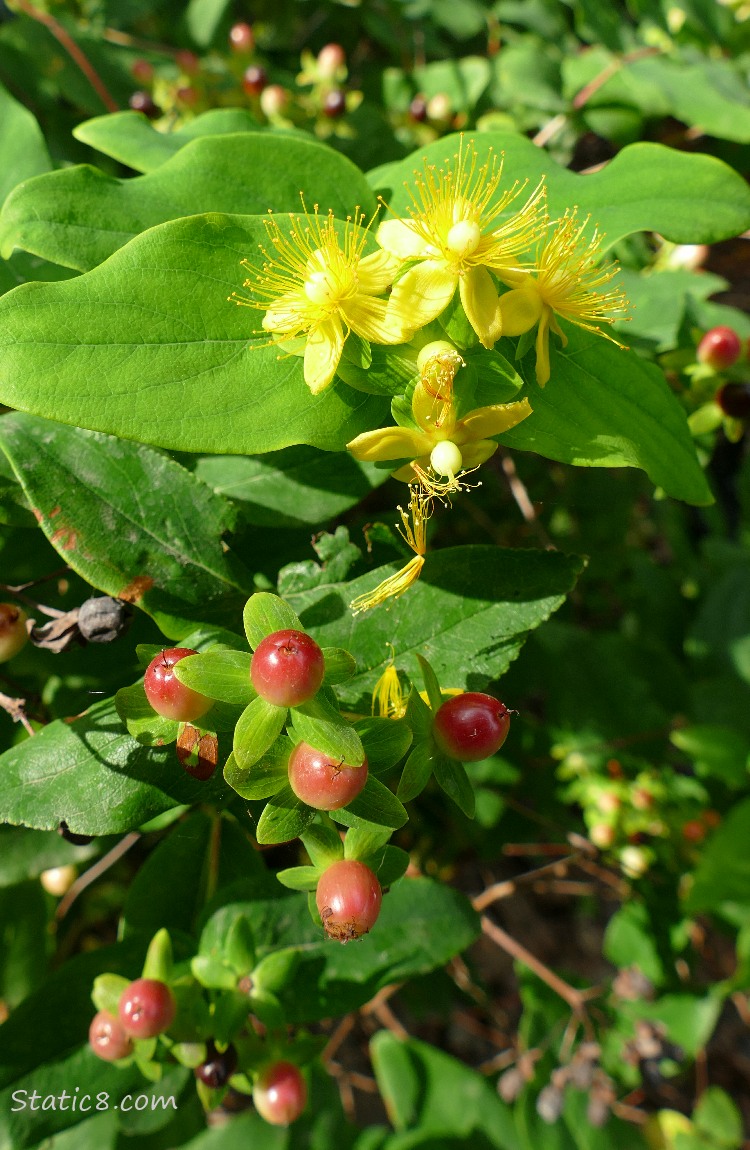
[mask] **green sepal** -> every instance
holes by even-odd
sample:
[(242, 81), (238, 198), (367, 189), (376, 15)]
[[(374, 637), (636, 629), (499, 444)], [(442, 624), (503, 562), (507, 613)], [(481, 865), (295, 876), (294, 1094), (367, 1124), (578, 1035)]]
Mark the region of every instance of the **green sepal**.
[(426, 690), (433, 713), (436, 713), (442, 704), (443, 700), (441, 691), (438, 680), (432, 667), (424, 657), (417, 653), (416, 657), (419, 663)]
[(243, 613), (243, 621), (246, 635), (253, 652), (263, 639), (277, 631), (284, 630), (305, 631), (298, 617), (289, 605), (279, 597), (268, 592), (257, 592), (247, 601)]
[(434, 760), (433, 770), (436, 782), (455, 803), (468, 818), (473, 819), (475, 812), (475, 793), (463, 764), (449, 758), (439, 753)]
[(144, 962), (142, 977), (159, 981), (169, 984), (172, 978), (173, 966), (173, 955), (171, 939), (169, 933), (166, 928), (162, 928), (154, 936), (150, 942)]
[(170, 1049), (170, 1053), (175, 1060), (189, 1069), (194, 1069), (205, 1061), (207, 1054), (207, 1048), (205, 1043), (199, 1042), (184, 1042), (173, 1044)]
[(171, 987), (177, 1006), (176, 1018), (169, 1029), (169, 1037), (175, 1042), (191, 1042), (201, 1039), (206, 1039), (212, 1035), (212, 1021), (210, 1011), (202, 986), (190, 975), (184, 975), (173, 982)]
[(410, 859), (408, 852), (389, 843), (379, 851), (360, 859), (375, 873), (382, 888), (388, 887), (404, 876), (409, 865)]
[(413, 732), (414, 740), (425, 739), (431, 734), (434, 718), (433, 713), (424, 701), (416, 687), (412, 685), (409, 695), (405, 717), (405, 721)]
[(136, 656), (141, 666), (147, 668), (153, 660), (165, 649), (165, 645), (147, 644), (137, 644), (135, 650)]
[(92, 1000), (98, 1011), (104, 1011), (117, 1017), (120, 997), (130, 984), (130, 980), (121, 976), (111, 973), (105, 973), (95, 978), (91, 995)]
[(239, 914), (234, 919), (227, 933), (224, 945), (224, 956), (226, 961), (239, 976), (244, 975), (252, 970), (256, 963), (255, 941), (250, 923), (245, 914)]
[(360, 820), (377, 825), (397, 829), (408, 821), (408, 814), (399, 799), (382, 783), (378, 779), (368, 776), (365, 787), (347, 806), (331, 812), (331, 817), (346, 826), (356, 826)]
[(251, 1012), (268, 1028), (277, 1029), (283, 1026), (285, 1020), (281, 1005), (277, 997), (271, 991), (253, 991), (249, 997), (248, 1004)]
[(335, 684), (344, 682), (353, 676), (356, 672), (357, 667), (355, 659), (349, 652), (342, 648), (326, 647), (322, 649), (325, 665), (325, 684)]
[(314, 924), (322, 929), (323, 926), (321, 917), (317, 907), (315, 892), (308, 892), (308, 910)]
[(300, 836), (303, 845), (314, 867), (320, 871), (328, 867), (332, 863), (345, 857), (344, 848), (339, 834), (332, 826), (319, 823), (314, 823), (306, 829), (304, 834)]
[(283, 870), (276, 873), (277, 880), (288, 889), (303, 892), (315, 891), (320, 877), (320, 871), (316, 866), (300, 865)]
[(352, 725), (345, 720), (337, 709), (319, 692), (314, 698), (299, 706), (291, 709), (292, 726), (301, 739), (323, 753), (350, 766), (359, 766), (364, 762), (365, 754), (360, 737)]
[(298, 799), (287, 783), (280, 791), (269, 800), (262, 813), (256, 829), (256, 837), (259, 844), (272, 844), (286, 842), (299, 837), (315, 816), (315, 811)]
[(196, 1078), (195, 1086), (198, 1098), (205, 1113), (208, 1114), (219, 1107), (227, 1091), (228, 1087), (214, 1089), (208, 1086), (202, 1081)]
[(347, 830), (343, 843), (343, 857), (348, 860), (358, 860), (363, 861), (381, 851), (389, 841), (392, 833), (391, 829), (372, 825), (368, 826), (360, 825)]
[(177, 738), (180, 724), (176, 721), (158, 715), (148, 701), (142, 682), (120, 689), (115, 693), (115, 706), (120, 717), (132, 738), (146, 746), (161, 746), (174, 742)]
[(298, 967), (301, 956), (300, 950), (295, 947), (287, 947), (275, 951), (264, 957), (254, 969), (252, 975), (254, 992), (276, 993), (283, 989), (290, 981)]
[(230, 755), (224, 767), (224, 779), (241, 797), (251, 800), (269, 798), (277, 793), (288, 782), (288, 763), (293, 741), (285, 736), (280, 736), (267, 753), (258, 761), (245, 768), (240, 767), (234, 754)]
[(235, 989), (237, 981), (237, 974), (216, 956), (197, 955), (191, 959), (191, 971), (193, 975), (202, 986), (208, 989), (229, 990)]
[(404, 719), (390, 719), (375, 717), (368, 717), (357, 722), (354, 726), (362, 741), (368, 763), (369, 774), (379, 776), (385, 774), (395, 767), (408, 751), (412, 741), (412, 731)]
[[(163, 1075), (163, 1067), (161, 1063), (152, 1061), (150, 1057), (140, 1056), (137, 1052), (135, 1058), (135, 1062), (142, 1075), (149, 1081), (156, 1083), (160, 1081)], [(154, 1041), (154, 1050), (155, 1048), (155, 1040), (145, 1040), (148, 1042)]]
[(440, 756), (432, 738), (427, 738), (420, 741), (415, 744), (406, 762), (397, 790), (398, 798), (403, 802), (411, 801), (421, 793), (427, 784), (433, 772), (436, 759)]
[(245, 1026), (250, 1008), (249, 996), (241, 991), (223, 991), (216, 999), (211, 1024), (212, 1037), (217, 1044), (225, 1045), (231, 1042)]
[(235, 728), (233, 747), (234, 757), (240, 769), (247, 769), (260, 760), (273, 745), (282, 731), (287, 713), (286, 708), (276, 706), (257, 696), (244, 710)]
[(184, 685), (210, 698), (221, 702), (246, 706), (258, 695), (250, 682), (250, 671), (251, 655), (247, 652), (216, 648), (205, 653), (188, 656), (174, 665), (174, 675)]

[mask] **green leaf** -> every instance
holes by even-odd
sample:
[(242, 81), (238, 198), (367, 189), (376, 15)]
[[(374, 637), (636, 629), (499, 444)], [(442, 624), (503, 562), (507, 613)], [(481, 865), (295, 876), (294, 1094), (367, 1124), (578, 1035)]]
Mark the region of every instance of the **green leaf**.
[(748, 771), (750, 764), (750, 737), (732, 728), (715, 725), (696, 725), (671, 731), (670, 742), (693, 760), (696, 773), (701, 777), (718, 779), (734, 790), (748, 785)]
[(405, 875), (410, 862), (410, 857), (408, 853), (400, 848), (388, 844), (375, 854), (366, 856), (362, 860), (373, 870), (383, 888), (389, 887)]
[(0, 207), (16, 185), (50, 169), (52, 164), (42, 132), (33, 114), (10, 95), (4, 86), (0, 83), (0, 154), (3, 160), (0, 170)]
[(352, 709), (369, 707), (372, 690), (391, 659), (389, 643), (394, 646), (398, 671), (417, 674), (416, 652), (424, 654), (445, 686), (477, 690), (502, 674), (517, 655), (529, 631), (548, 618), (574, 584), (582, 561), (556, 552), (508, 550), (478, 544), (429, 553), (420, 580), (409, 592), (385, 608), (371, 610), (353, 621), (348, 608), (353, 597), (372, 590), (384, 577), (395, 572), (396, 565), (383, 566), (353, 581), (288, 595), (307, 629), (320, 645), (344, 645), (357, 658), (358, 674), (337, 688), (337, 696)]
[(430, 738), (433, 727), (434, 716), (430, 707), (426, 704), (417, 688), (412, 685), (408, 696), (405, 721), (412, 731), (415, 741)]
[(359, 766), (364, 762), (365, 753), (361, 740), (355, 728), (345, 720), (332, 704), (331, 705), (320, 691), (313, 699), (291, 710), (293, 729), (300, 739), (320, 751), (353, 767)]
[(407, 760), (397, 790), (397, 795), (402, 802), (408, 802), (414, 799), (423, 791), (432, 775), (437, 761), (442, 757), (432, 739), (426, 739), (416, 743)]
[(97, 976), (94, 980), (91, 997), (97, 1011), (105, 1011), (117, 1017), (119, 1002), (123, 992), (130, 985), (130, 980), (119, 975), (110, 973), (106, 973)]
[(28, 180), (8, 197), (0, 216), (0, 254), (7, 257), (16, 246), (49, 260), (84, 272), (96, 267), (135, 236), (162, 223), (207, 212), (261, 215), (270, 209), (279, 212), (300, 210), (300, 191), (310, 205), (319, 202), (324, 213), (330, 208), (339, 218), (347, 218), (358, 204), (369, 218), (376, 205), (363, 175), (348, 159), (324, 145), (308, 139), (248, 132), (193, 140), (150, 174), (117, 180), (88, 165), (69, 167)]
[(208, 801), (222, 789), (219, 781), (196, 782), (183, 771), (172, 747), (147, 748), (132, 739), (124, 730), (111, 699), (93, 705), (85, 714), (71, 721), (55, 720), (34, 736), (0, 754), (0, 820), (48, 830), (55, 829), (63, 818), (73, 833), (96, 835), (124, 833), (177, 805)]
[(709, 1086), (703, 1092), (693, 1113), (693, 1120), (697, 1129), (726, 1150), (739, 1150), (743, 1141), (743, 1125), (741, 1115), (737, 1107), (728, 1094), (718, 1086)]
[(434, 714), (442, 706), (443, 699), (439, 683), (434, 671), (423, 655), (417, 654), (417, 658), (425, 685), (430, 707)]
[(318, 823), (312, 823), (301, 837), (302, 843), (313, 865), (319, 871), (326, 868), (332, 863), (345, 857), (345, 850), (338, 833), (332, 826)]
[(114, 698), (115, 705), (120, 718), (125, 725), (131, 737), (145, 746), (165, 746), (174, 742), (177, 738), (180, 724), (175, 720), (171, 720), (157, 714), (147, 699), (142, 682), (132, 686), (118, 690)]
[[(303, 442), (326, 450), (341, 451), (354, 436), (381, 423), (387, 400), (364, 395), (338, 383), (313, 400), (304, 381), (301, 358), (281, 355), (259, 331), (259, 317), (250, 309), (227, 302), (246, 276), (239, 264), (267, 240), (262, 218), (213, 215), (175, 221), (144, 233), (90, 273), (62, 283), (28, 283), (0, 297), (1, 400), (8, 406), (168, 448), (198, 452), (266, 452)], [(54, 381), (54, 386), (39, 387), (40, 380)]]
[(80, 865), (99, 853), (101, 847), (95, 843), (77, 846), (67, 841), (58, 833), (30, 830), (24, 827), (0, 826), (0, 888), (13, 886), (38, 877), (44, 870), (69, 865)]
[(302, 892), (315, 891), (320, 877), (320, 872), (317, 867), (304, 865), (284, 869), (276, 873), (276, 877), (281, 884), (289, 889)]
[(405, 720), (368, 717), (357, 722), (354, 727), (360, 736), (368, 762), (368, 769), (371, 774), (379, 776), (391, 770), (406, 754), (412, 741), (412, 733)]
[(735, 805), (705, 845), (685, 901), (686, 910), (692, 914), (712, 911), (721, 913), (735, 906), (745, 919), (750, 911), (750, 860), (746, 847), (750, 837), (750, 799), (745, 799)]
[(5, 451), (47, 538), (67, 563), (90, 584), (109, 595), (137, 603), (155, 617), (169, 637), (185, 636), (191, 620), (234, 620), (252, 578), (222, 542), (222, 536), (233, 527), (234, 509), (177, 463), (146, 447), (16, 413), (4, 417), (0, 426), (0, 446)]
[[(750, 191), (740, 176), (724, 163), (705, 154), (690, 154), (651, 143), (635, 143), (624, 148), (599, 171), (582, 175), (559, 166), (546, 151), (515, 132), (484, 132), (473, 137), (480, 164), (492, 152), (503, 155), (506, 175), (497, 194), (498, 199), (513, 180), (528, 178), (531, 188), (545, 175), (550, 218), (555, 219), (576, 204), (582, 219), (590, 215), (592, 227), (596, 223), (610, 246), (631, 233), (653, 230), (675, 243), (714, 243), (740, 234), (750, 226)], [(401, 160), (368, 173), (369, 183), (383, 193), (395, 215), (404, 215), (411, 201), (408, 189), (414, 187), (415, 170), (420, 171), (422, 155), (435, 166), (451, 165), (459, 145), (459, 137), (452, 134)], [(711, 203), (711, 213), (704, 210), (707, 203)], [(508, 208), (508, 214), (517, 208), (517, 204)]]
[(256, 592), (245, 604), (243, 615), (244, 628), (250, 645), (253, 650), (269, 635), (280, 630), (292, 630), (303, 631), (304, 629), (293, 609), (281, 598), (267, 592)]
[(234, 757), (240, 769), (246, 770), (260, 760), (273, 745), (283, 730), (288, 709), (274, 705), (257, 696), (244, 710), (235, 728), (233, 751)]
[(502, 436), (502, 442), (513, 449), (533, 451), (545, 457), (580, 466), (614, 467), (633, 466), (642, 468), (652, 481), (674, 497), (698, 505), (712, 502), (711, 492), (697, 458), (684, 411), (655, 366), (600, 337), (562, 321), (569, 343), (563, 350), (557, 337), (550, 335), (551, 379), (543, 389), (532, 382), (525, 393), (532, 407), (532, 415)]
[(441, 788), (456, 804), (468, 818), (473, 818), (475, 811), (475, 796), (474, 791), (463, 764), (449, 759), (443, 755), (437, 754), (433, 761), (433, 773), (436, 781)]
[(300, 951), (295, 947), (288, 947), (271, 953), (262, 958), (253, 971), (253, 979), (254, 987), (266, 993), (276, 994), (284, 988), (293, 976), (299, 963)]
[(398, 798), (376, 778), (369, 776), (362, 791), (345, 807), (331, 812), (332, 818), (346, 826), (356, 826), (358, 820), (362, 819), (369, 823), (394, 829), (398, 829), (408, 821), (408, 815)]
[[(142, 977), (168, 983), (172, 980), (173, 968), (173, 954), (171, 938), (167, 929), (163, 927), (156, 932), (149, 945), (142, 970)], [(178, 832), (173, 832), (170, 840), (176, 836)], [(162, 874), (162, 882), (165, 876)]]
[(250, 681), (250, 668), (251, 656), (247, 652), (219, 649), (212, 649), (203, 654), (198, 654), (181, 660), (175, 665), (174, 672), (176, 678), (185, 685), (213, 699), (220, 700), (227, 703), (247, 705), (257, 695)]
[(205, 456), (198, 459), (194, 473), (217, 492), (240, 503), (244, 519), (255, 526), (292, 528), (319, 525), (345, 512), (386, 481), (388, 472), (373, 465), (358, 462), (348, 453), (323, 452), (311, 447), (297, 446), (259, 456)]
[(325, 682), (330, 685), (344, 682), (356, 673), (356, 661), (348, 652), (340, 648), (324, 648), (323, 653), (325, 664)]
[(360, 824), (349, 829), (346, 834), (343, 845), (344, 858), (363, 860), (377, 852), (381, 852), (390, 839), (392, 833), (390, 828), (383, 828), (372, 825)]
[(299, 837), (315, 816), (316, 812), (301, 801), (287, 784), (284, 788), (274, 795), (266, 805), (258, 822), (256, 833), (257, 841), (262, 844), (270, 844), (287, 842)]

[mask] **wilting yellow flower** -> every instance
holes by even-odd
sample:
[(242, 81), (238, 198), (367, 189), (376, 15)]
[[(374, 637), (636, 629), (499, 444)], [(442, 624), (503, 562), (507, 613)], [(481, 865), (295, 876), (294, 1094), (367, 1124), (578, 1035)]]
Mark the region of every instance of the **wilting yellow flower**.
[(341, 238), (331, 211), (321, 218), (316, 207), (313, 215), (289, 216), (289, 230), (284, 230), (274, 217), (266, 221), (271, 252), (261, 247), (265, 260), (261, 270), (245, 259), (241, 265), (253, 274), (242, 285), (253, 292), (249, 298), (233, 292), (230, 301), (266, 311), (262, 325), (280, 345), (289, 342), (292, 353), (304, 350), (304, 378), (314, 395), (330, 385), (337, 370), (346, 338), (351, 331), (367, 341), (385, 344), (403, 343), (411, 337), (416, 325), (402, 325), (396, 316), (386, 316), (387, 300), (379, 298), (392, 282), (396, 262), (383, 250), (363, 256), (369, 230), (360, 226), (364, 217), (355, 209), (354, 218), (347, 218)]
[(579, 225), (574, 208), (560, 219), (550, 237), (538, 250), (535, 273), (504, 277), (515, 286), (499, 300), (503, 334), (511, 336), (523, 334), (539, 324), (536, 340), (536, 378), (541, 387), (550, 379), (549, 329), (556, 333), (566, 347), (567, 338), (557, 322), (556, 314), (582, 328), (600, 334), (621, 346), (611, 335), (601, 330), (599, 324), (612, 324), (618, 316), (609, 313), (622, 311), (627, 302), (623, 291), (619, 288), (604, 290), (618, 270), (617, 265), (605, 267), (596, 266), (602, 238), (595, 229), (591, 240), (584, 236), (587, 221)]
[(463, 137), (452, 167), (446, 170), (425, 164), (424, 174), (416, 174), (417, 195), (411, 194), (413, 206), (408, 209), (411, 219), (388, 219), (378, 227), (377, 238), (382, 247), (405, 264), (407, 269), (396, 281), (388, 305), (388, 315), (401, 324), (413, 323), (417, 329), (438, 317), (449, 304), (458, 286), (461, 301), (469, 322), (484, 346), (490, 349), (501, 335), (496, 286), (490, 273), (519, 269), (522, 254), (540, 238), (545, 226), (545, 189), (541, 182), (520, 209), (502, 223), (500, 218), (525, 188), (517, 182), (498, 196), (503, 161), (493, 154), (480, 166), (473, 140), (464, 144)]
[(410, 501), (408, 513), (399, 506), (398, 510), (402, 520), (402, 526), (396, 526), (399, 532), (416, 555), (400, 571), (384, 580), (371, 592), (358, 596), (350, 603), (350, 607), (355, 615), (360, 612), (378, 606), (390, 598), (398, 598), (418, 580), (425, 562), (426, 544), (426, 524), (432, 509), (432, 501), (416, 486), (411, 486), (410, 491)]
[(372, 694), (372, 714), (385, 718), (402, 718), (406, 712), (406, 703), (398, 673), (395, 666), (395, 655), (392, 645), (388, 644), (391, 648), (391, 658), (384, 671), (378, 680)]

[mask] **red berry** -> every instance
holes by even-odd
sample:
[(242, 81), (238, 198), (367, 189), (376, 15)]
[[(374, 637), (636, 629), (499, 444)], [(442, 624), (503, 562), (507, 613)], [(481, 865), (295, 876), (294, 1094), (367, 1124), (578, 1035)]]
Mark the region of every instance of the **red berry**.
[(129, 97), (129, 106), (132, 110), (143, 113), (149, 118), (157, 118), (160, 114), (160, 110), (154, 102), (150, 94), (144, 91), (136, 91)]
[(322, 684), (325, 672), (323, 653), (317, 643), (304, 632), (295, 630), (282, 630), (269, 635), (260, 642), (252, 658), (250, 675), (253, 686), (259, 695), (268, 702), (282, 707), (297, 706), (311, 699), (317, 692)]
[(181, 71), (190, 76), (195, 76), (200, 72), (201, 64), (199, 57), (190, 50), (179, 50), (175, 56), (175, 60)]
[(688, 842), (697, 843), (701, 842), (706, 836), (706, 826), (700, 820), (696, 819), (687, 821), (682, 828), (682, 835)]
[(370, 868), (360, 861), (343, 859), (332, 863), (323, 873), (318, 882), (316, 893), (316, 904), (326, 931), (330, 937), (342, 942), (356, 939), (367, 933), (376, 922), (381, 908), (382, 894), (378, 880)]
[(716, 370), (721, 370), (730, 367), (739, 359), (742, 349), (741, 341), (734, 330), (726, 326), (718, 326), (708, 331), (703, 337), (698, 345), (697, 354), (698, 361), (711, 367)]
[(736, 419), (745, 420), (750, 419), (750, 383), (736, 383), (732, 382), (724, 385), (716, 395), (716, 401), (726, 415)]
[(191, 86), (181, 86), (177, 88), (175, 95), (178, 102), (187, 107), (192, 107), (197, 103), (199, 96), (198, 90)]
[(159, 980), (143, 978), (134, 981), (124, 990), (120, 998), (118, 1008), (119, 1020), (127, 1034), (138, 1039), (154, 1037), (166, 1031), (174, 1020), (176, 1009), (174, 997), (169, 987)]
[(22, 609), (11, 603), (0, 603), (0, 663), (6, 662), (21, 650), (28, 640), (28, 632), (26, 626), (27, 615)]
[(409, 109), (409, 115), (415, 121), (420, 123), (425, 121), (427, 117), (427, 101), (423, 95), (419, 94), (412, 99)]
[(225, 1086), (237, 1069), (238, 1061), (235, 1048), (230, 1044), (222, 1054), (218, 1052), (213, 1042), (208, 1042), (207, 1047), (207, 1056), (205, 1061), (194, 1070), (195, 1076), (206, 1085), (213, 1089), (218, 1089)]
[(250, 95), (257, 96), (264, 90), (268, 82), (268, 77), (265, 69), (257, 65), (252, 65), (244, 71), (242, 83), (245, 92)]
[(118, 1018), (105, 1011), (100, 1011), (94, 1017), (89, 1028), (89, 1044), (94, 1053), (101, 1059), (109, 1062), (118, 1060), (125, 1057), (131, 1053), (133, 1048), (131, 1040)]
[(368, 773), (367, 760), (360, 767), (351, 767), (339, 760), (334, 759), (302, 741), (293, 749), (289, 763), (289, 781), (293, 791), (307, 805), (320, 810), (332, 811), (345, 806), (359, 794), (365, 785)]
[(329, 118), (340, 118), (346, 111), (346, 100), (345, 93), (339, 89), (333, 89), (326, 94), (323, 105), (323, 113)]
[(147, 698), (154, 710), (161, 716), (181, 722), (187, 722), (197, 719), (206, 713), (213, 704), (213, 700), (182, 684), (175, 676), (173, 670), (174, 665), (184, 658), (196, 654), (195, 650), (184, 648), (165, 649), (151, 661), (144, 675), (144, 687)]
[(335, 76), (340, 68), (345, 64), (346, 57), (343, 47), (337, 43), (329, 43), (322, 48), (318, 54), (317, 59), (317, 66), (319, 74), (325, 78), (331, 78)]
[(253, 28), (247, 23), (241, 22), (232, 26), (229, 33), (229, 43), (231, 50), (239, 54), (249, 54), (253, 51), (255, 42)]
[(258, 1112), (266, 1121), (274, 1125), (287, 1126), (301, 1115), (307, 1103), (307, 1088), (304, 1078), (296, 1065), (286, 1061), (279, 1061), (266, 1066), (260, 1073), (253, 1089), (253, 1101)]
[(139, 58), (134, 61), (131, 67), (131, 73), (133, 77), (137, 82), (145, 84), (150, 83), (154, 75), (154, 70), (153, 66), (149, 61)]
[(450, 758), (464, 762), (478, 761), (493, 755), (503, 744), (508, 734), (510, 723), (510, 713), (503, 703), (485, 693), (469, 692), (450, 699), (443, 703), (436, 713), (433, 728), (434, 738), (440, 750)]

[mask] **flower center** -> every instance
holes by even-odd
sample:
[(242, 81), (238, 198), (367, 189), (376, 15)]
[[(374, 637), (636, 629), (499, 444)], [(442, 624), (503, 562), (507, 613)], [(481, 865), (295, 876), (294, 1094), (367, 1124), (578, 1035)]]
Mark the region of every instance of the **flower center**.
[(451, 227), (446, 238), (446, 249), (458, 258), (465, 258), (473, 254), (479, 246), (482, 236), (481, 229), (476, 222), (468, 220), (460, 220)]
[(462, 455), (458, 446), (450, 440), (444, 440), (435, 445), (431, 453), (430, 460), (430, 465), (437, 474), (451, 478), (461, 469), (463, 462)]
[(337, 302), (349, 293), (354, 283), (355, 277), (351, 268), (347, 267), (334, 268), (326, 263), (323, 253), (319, 249), (308, 263), (308, 273), (304, 283), (305, 294), (310, 302), (315, 305), (329, 305)]

